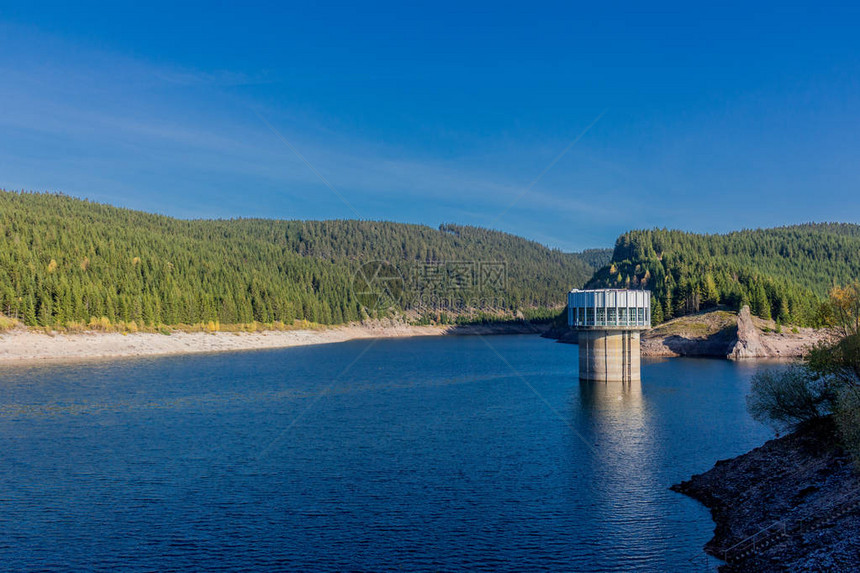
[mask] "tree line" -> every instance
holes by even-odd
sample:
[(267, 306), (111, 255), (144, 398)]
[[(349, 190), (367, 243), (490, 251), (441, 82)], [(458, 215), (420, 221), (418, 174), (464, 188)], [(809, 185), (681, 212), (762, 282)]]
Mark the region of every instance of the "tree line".
[[(109, 206), (56, 194), (0, 191), (0, 313), (34, 326), (61, 325), (104, 317), (109, 321), (150, 325), (192, 324), (213, 321), (229, 324), (307, 321), (324, 324), (338, 324), (386, 313), (391, 309), (368, 310), (351, 286), (357, 270), (367, 261), (382, 260), (404, 268), (427, 263), (454, 262), (504, 262), (505, 273), (502, 291), (493, 300), (498, 307), (480, 310), (504, 313), (531, 312), (563, 306), (567, 290), (585, 284), (594, 268), (577, 254), (566, 253), (508, 234), (475, 227), (446, 224), (437, 229), (421, 225), (352, 220), (308, 221), (255, 219), (185, 220)], [(398, 310), (409, 310), (410, 300), (403, 299)]]
[(818, 325), (822, 323), (821, 311), (829, 290), (835, 285), (852, 283), (860, 274), (860, 226), (850, 224), (812, 223), (771, 229), (746, 230), (724, 234), (705, 235), (662, 229), (629, 231), (617, 239), (611, 262), (597, 272), (588, 283), (588, 287), (643, 288), (653, 291), (652, 314), (655, 323), (720, 305), (737, 309), (748, 303), (753, 313), (762, 318), (802, 325)]

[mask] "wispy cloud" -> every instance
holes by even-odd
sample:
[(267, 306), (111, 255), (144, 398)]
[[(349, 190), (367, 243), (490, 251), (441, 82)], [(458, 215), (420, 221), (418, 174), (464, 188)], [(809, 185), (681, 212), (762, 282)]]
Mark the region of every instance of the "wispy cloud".
[[(533, 157), (524, 164), (546, 164), (558, 154), (558, 142), (550, 141), (540, 148), (518, 146), (513, 141), (492, 149), (478, 149), (456, 157), (432, 158), (356, 133), (333, 130), (324, 119), (236, 93), (233, 87), (269, 81), (266, 77), (227, 70), (213, 71), (172, 68), (109, 53), (76, 51), (74, 57), (66, 56), (61, 42), (41, 61), (20, 61), (0, 55), (0, 66), (7, 80), (0, 84), (0, 126), (16, 136), (16, 145), (0, 145), (0, 184), (17, 188), (52, 188), (102, 199), (123, 193), (115, 202), (180, 215), (256, 215), (255, 202), (279, 204), (278, 193), (291, 205), (287, 213), (274, 213), (263, 208), (267, 215), (322, 218), (353, 215), (332, 209), (319, 178), (277, 140), (253, 112), (260, 107), (277, 130), (364, 216), (437, 224), (469, 212), (475, 215), (462, 223), (496, 226), (536, 236), (534, 222), (544, 220), (548, 210), (557, 221), (611, 216), (612, 208), (583, 197), (594, 190), (574, 180), (561, 181), (549, 176), (530, 189), (529, 184), (538, 174), (522, 167), (524, 155)], [(522, 197), (522, 203), (502, 222), (494, 215)], [(157, 190), (178, 187), (185, 200), (164, 201), (169, 195)], [(553, 169), (563, 176), (567, 170), (561, 163)], [(202, 201), (195, 213), (194, 196)]]

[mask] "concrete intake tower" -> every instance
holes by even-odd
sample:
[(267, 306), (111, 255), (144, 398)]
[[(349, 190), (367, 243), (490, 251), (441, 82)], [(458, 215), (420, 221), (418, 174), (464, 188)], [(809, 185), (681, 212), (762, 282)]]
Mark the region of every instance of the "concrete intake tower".
[(640, 332), (649, 329), (651, 320), (650, 291), (609, 289), (585, 290), (573, 289), (568, 296), (568, 321), (570, 326), (578, 331), (579, 361), (579, 380), (615, 381), (627, 382), (640, 380)]

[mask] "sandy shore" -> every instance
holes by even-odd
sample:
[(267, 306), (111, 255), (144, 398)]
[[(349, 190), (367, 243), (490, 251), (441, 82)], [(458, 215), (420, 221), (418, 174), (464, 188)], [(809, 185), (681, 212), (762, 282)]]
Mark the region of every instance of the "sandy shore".
[(130, 334), (93, 332), (76, 334), (47, 334), (18, 329), (0, 334), (0, 364), (34, 361), (51, 361), (196, 353), (266, 349), (341, 342), (349, 340), (367, 338), (394, 338), (424, 336), (523, 333), (539, 332), (539, 329), (526, 324), (515, 325), (463, 326), (413, 326), (399, 323), (353, 325), (316, 330), (266, 331), (253, 333), (203, 332), (191, 333), (176, 331), (169, 335), (153, 333), (138, 333)]
[(173, 332), (169, 335), (150, 333), (121, 334), (117, 333), (91, 333), (50, 335), (19, 330), (0, 335), (0, 363), (8, 362), (58, 360), (179, 354), (277, 348), (340, 342), (353, 339), (379, 337), (429, 336), (445, 334), (445, 329), (436, 327), (414, 327), (404, 326), (393, 329), (354, 326), (322, 330), (271, 331), (248, 333), (202, 333)]

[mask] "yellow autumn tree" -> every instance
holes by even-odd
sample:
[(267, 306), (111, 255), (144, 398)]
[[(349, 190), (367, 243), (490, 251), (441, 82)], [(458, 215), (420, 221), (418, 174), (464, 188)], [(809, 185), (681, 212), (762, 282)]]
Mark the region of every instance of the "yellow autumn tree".
[(847, 337), (860, 333), (860, 281), (844, 287), (834, 286), (830, 292), (830, 297), (825, 310), (825, 323), (843, 337)]

